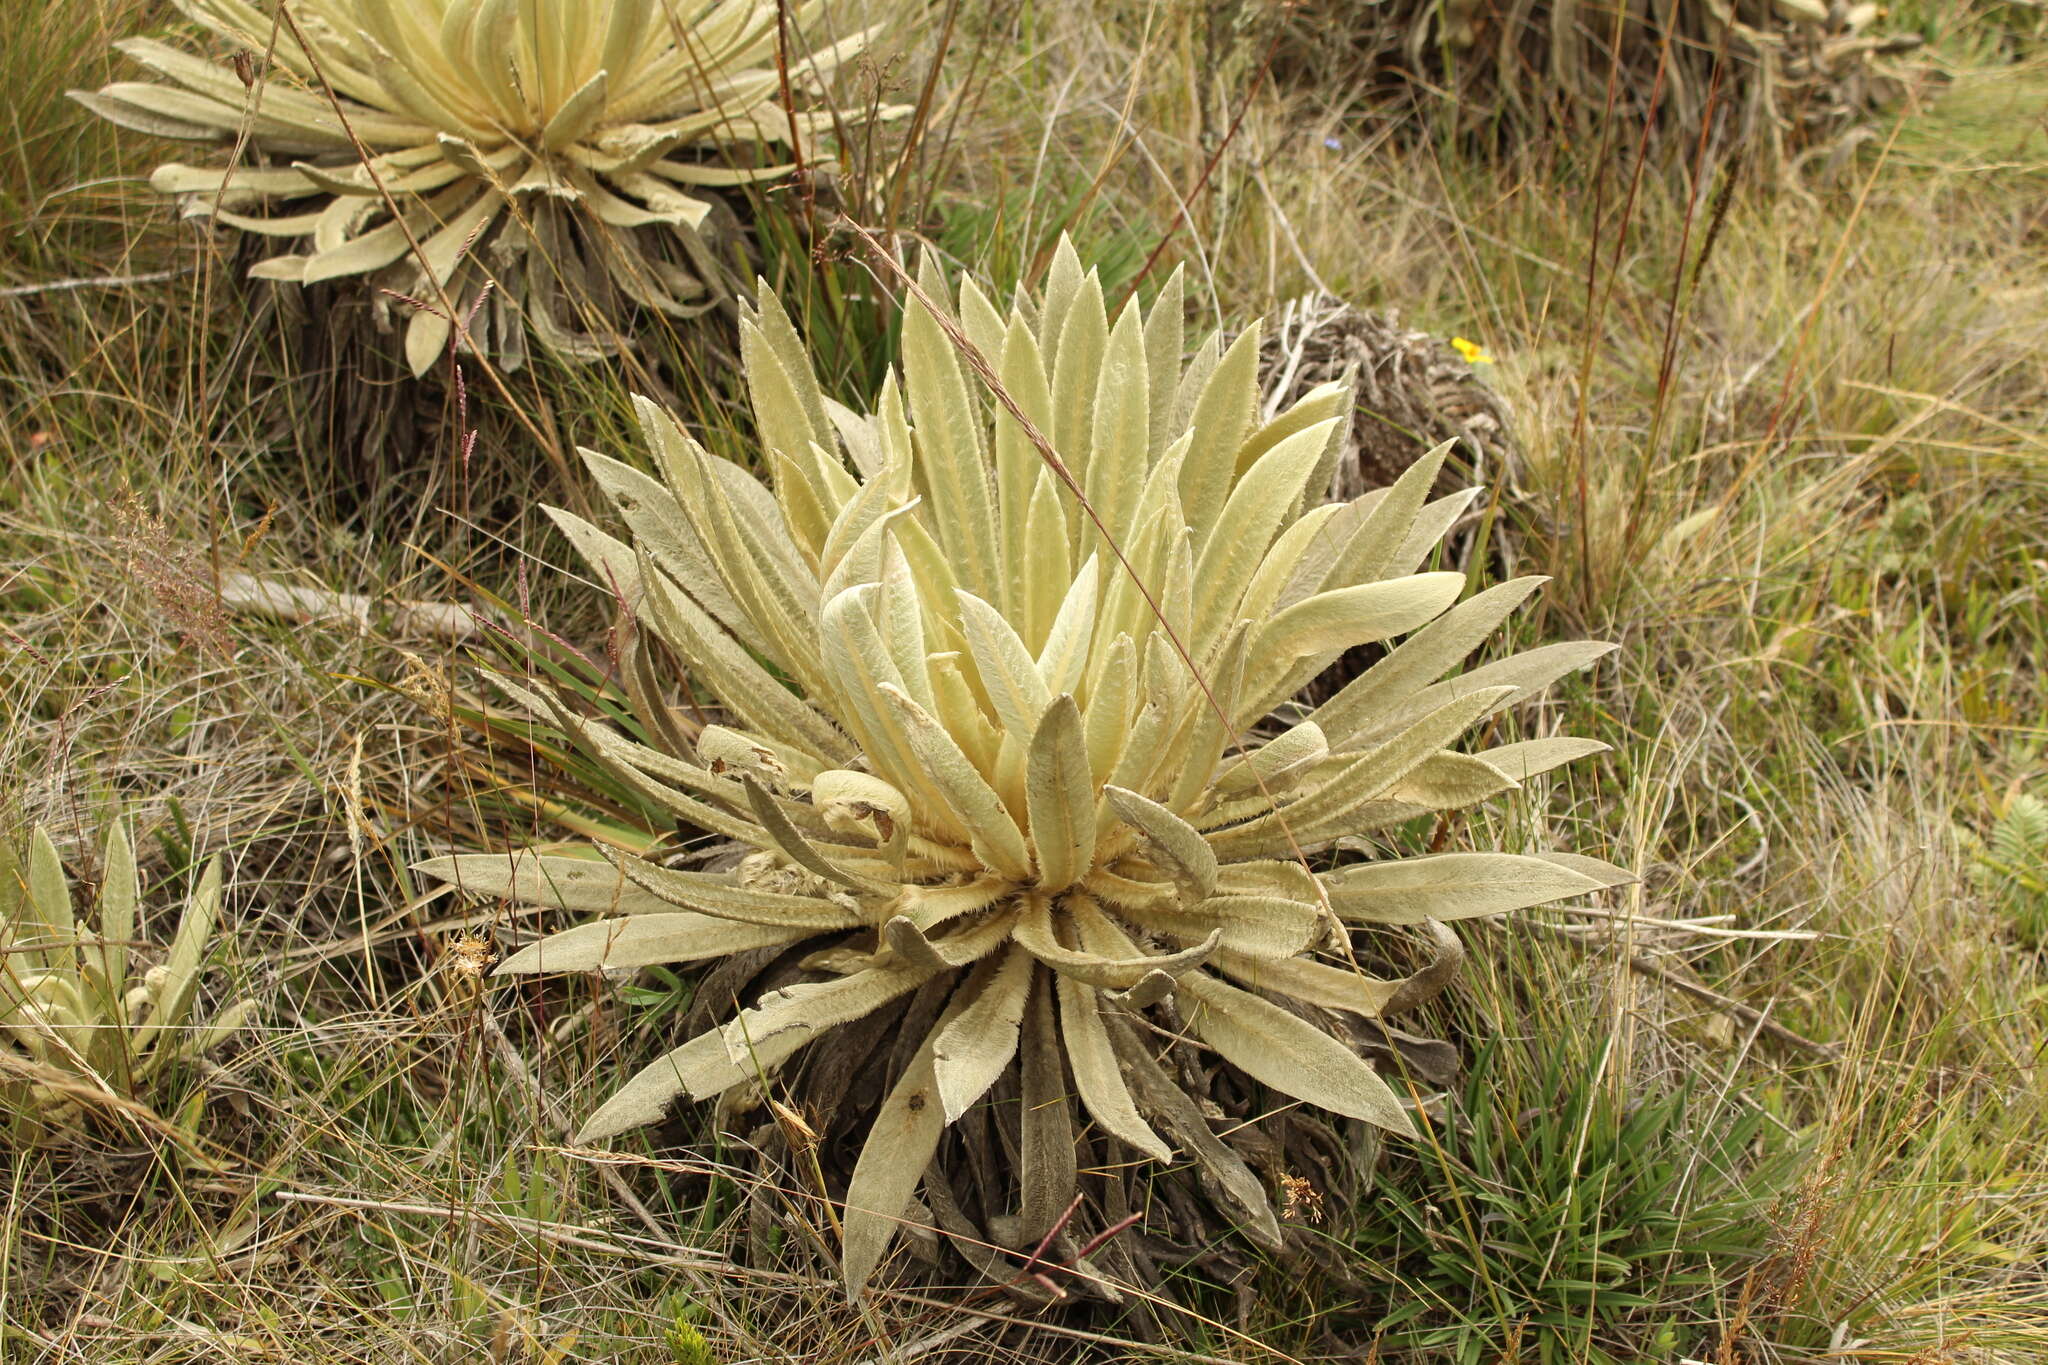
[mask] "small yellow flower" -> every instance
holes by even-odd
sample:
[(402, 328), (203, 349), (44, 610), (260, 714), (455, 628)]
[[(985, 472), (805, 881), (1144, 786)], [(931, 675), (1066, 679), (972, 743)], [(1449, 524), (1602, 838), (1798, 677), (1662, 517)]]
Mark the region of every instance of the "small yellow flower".
[(1462, 336), (1456, 336), (1450, 339), (1450, 344), (1470, 365), (1495, 364), (1494, 358), (1482, 345)]

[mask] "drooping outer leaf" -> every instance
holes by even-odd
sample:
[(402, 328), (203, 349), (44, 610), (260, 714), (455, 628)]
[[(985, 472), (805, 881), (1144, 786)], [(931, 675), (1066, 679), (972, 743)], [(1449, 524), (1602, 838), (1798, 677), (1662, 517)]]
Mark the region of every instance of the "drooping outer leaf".
[(1568, 736), (1557, 736), (1496, 746), (1474, 755), (1509, 777), (1519, 781), (1538, 775), (1566, 763), (1608, 751), (1610, 746), (1600, 741)]
[(592, 1142), (659, 1121), (679, 1094), (700, 1100), (717, 1094), (787, 1060), (811, 1038), (806, 1032), (787, 1032), (759, 1043), (750, 1051), (743, 1064), (732, 1061), (721, 1032), (712, 1029), (637, 1071), (587, 1119), (574, 1136), (576, 1143)]
[(1195, 1002), (1188, 1012), (1189, 1026), (1231, 1063), (1268, 1086), (1332, 1112), (1364, 1120), (1404, 1136), (1414, 1136), (1413, 1123), (1388, 1084), (1351, 1049), (1284, 1008), (1197, 971), (1182, 980), (1179, 989)]
[(1380, 795), (1386, 800), (1432, 811), (1461, 809), (1515, 788), (1517, 782), (1479, 756), (1443, 751), (1425, 759)]
[(1036, 962), (1021, 946), (1013, 945), (1004, 956), (979, 968), (962, 992), (967, 1002), (959, 1014), (935, 1034), (933, 1059), (935, 1082), (948, 1124), (955, 1121), (985, 1093), (1016, 1056), (1021, 1023)]
[[(653, 895), (660, 911), (681, 907), (717, 918), (774, 927), (800, 927), (815, 932), (855, 927), (865, 922), (859, 913), (838, 901), (821, 897), (787, 895), (741, 886), (726, 874), (678, 870), (624, 855), (616, 855), (616, 865), (637, 888)], [(629, 908), (632, 913), (645, 913), (648, 908), (635, 901)]]
[(1318, 904), (1269, 895), (1219, 895), (1205, 899), (1185, 911), (1161, 907), (1133, 913), (1134, 920), (1146, 928), (1183, 941), (1212, 940), (1234, 951), (1265, 959), (1285, 960), (1307, 949), (1325, 924)]
[(1404, 983), (1372, 977), (1349, 967), (1331, 965), (1306, 958), (1271, 960), (1225, 952), (1217, 954), (1214, 961), (1220, 969), (1253, 989), (1281, 994), (1314, 1005), (1377, 1019)]
[(1604, 889), (1631, 885), (1638, 880), (1636, 875), (1603, 860), (1580, 854), (1565, 852), (1546, 852), (1535, 856), (1598, 881)]
[(874, 1274), (903, 1220), (903, 1215), (935, 1153), (948, 1120), (939, 1100), (934, 1060), (937, 1034), (952, 1021), (943, 1017), (877, 1112), (848, 1186), (843, 1227), (842, 1268), (849, 1295), (857, 1298)]
[(1406, 924), (1431, 919), (1446, 921), (1501, 913), (1587, 893), (1613, 885), (1543, 858), (1499, 853), (1452, 853), (1358, 864), (1321, 875), (1332, 906), (1341, 917), (1356, 922)]
[(707, 1099), (782, 1063), (823, 1031), (862, 1017), (921, 985), (934, 974), (923, 968), (870, 968), (832, 981), (809, 983), (776, 991), (723, 1027), (705, 1032), (638, 1071), (594, 1113), (574, 1139), (579, 1142), (593, 1141), (659, 1120), (678, 1094)]
[(1077, 1153), (1058, 1030), (1054, 1015), (1051, 973), (1036, 970), (1020, 1038), (1021, 1066), (1021, 1241), (1035, 1243), (1049, 1232), (1071, 1203), (1078, 1185)]
[(563, 910), (618, 915), (661, 912), (673, 908), (670, 904), (630, 884), (618, 869), (603, 860), (546, 855), (522, 850), (498, 854), (467, 854), (432, 858), (414, 865), (415, 872), (470, 893)]
[(762, 827), (779, 850), (793, 862), (818, 876), (855, 890), (866, 889), (860, 880), (836, 865), (797, 830), (766, 788), (750, 773), (742, 773), (742, 779), (751, 809)]
[(1145, 1122), (1135, 1107), (1110, 1037), (1099, 1012), (1108, 1007), (1094, 988), (1062, 974), (1056, 981), (1066, 1052), (1074, 1073), (1076, 1089), (1089, 1114), (1113, 1136), (1155, 1160), (1171, 1161), (1172, 1151)]
[(791, 985), (771, 992), (721, 1029), (729, 1058), (738, 1064), (755, 1049), (786, 1035), (808, 1040), (824, 1030), (864, 1017), (937, 974), (928, 966), (919, 964), (895, 964), (869, 967), (835, 979)]
[(585, 923), (532, 944), (500, 963), (495, 974), (585, 971), (696, 961), (796, 941), (816, 932), (808, 927), (782, 927), (743, 923), (683, 911)]

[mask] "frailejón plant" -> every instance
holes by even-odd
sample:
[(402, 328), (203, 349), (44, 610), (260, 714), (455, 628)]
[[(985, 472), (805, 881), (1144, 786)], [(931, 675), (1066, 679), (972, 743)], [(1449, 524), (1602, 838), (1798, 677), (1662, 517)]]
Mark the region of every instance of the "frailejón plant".
[(191, 1017), (221, 906), (221, 869), (213, 862), (199, 875), (162, 962), (142, 970), (133, 949), (138, 932), (140, 895), (136, 864), (128, 834), (117, 820), (108, 835), (94, 915), (77, 912), (59, 853), (44, 830), (34, 832), (25, 865), (8, 853), (0, 861), (0, 1048), (12, 1056), (0, 1059), (0, 1094), (18, 1114), (33, 1119), (58, 1116), (99, 1095), (138, 1101), (165, 1066), (212, 1051), (252, 1015), (253, 1001), (237, 1001), (203, 1024)]
[[(710, 453), (648, 402), (640, 413), (663, 480), (586, 452), (631, 539), (552, 513), (596, 573), (687, 669), (696, 712), (670, 710), (644, 650), (627, 671), (651, 746), (595, 724), (508, 680), (508, 691), (572, 733), (676, 819), (754, 850), (728, 872), (520, 853), (438, 858), (424, 870), (474, 891), (606, 915), (519, 950), (499, 972), (567, 971), (710, 959), (784, 945), (807, 954), (810, 978), (774, 991), (642, 1070), (585, 1123), (586, 1140), (657, 1120), (680, 1094), (704, 1100), (773, 1071), (807, 1044), (935, 981), (952, 983), (935, 1023), (883, 1102), (846, 1193), (844, 1275), (855, 1292), (871, 1277), (949, 1125), (1016, 1066), (1028, 1120), (1020, 1182), (1056, 1209), (1075, 1188), (1071, 1094), (1097, 1126), (1146, 1158), (1170, 1158), (1157, 1118), (1207, 1165), (1218, 1149), (1197, 1109), (1155, 1061), (1152, 1022), (1175, 1018), (1207, 1049), (1272, 1091), (1401, 1133), (1411, 1128), (1401, 1097), (1349, 1046), (1275, 999), (1372, 1018), (1398, 1006), (1408, 985), (1359, 970), (1348, 925), (1416, 925), (1512, 910), (1613, 885), (1621, 874), (1591, 859), (1476, 853), (1366, 860), (1313, 856), (1422, 814), (1468, 805), (1602, 745), (1557, 737), (1462, 754), (1449, 747), (1473, 725), (1605, 652), (1599, 644), (1553, 644), (1439, 682), (1539, 585), (1521, 578), (1460, 601), (1462, 575), (1414, 571), (1470, 498), (1427, 499), (1444, 452), (1433, 452), (1396, 485), (1346, 503), (1319, 503), (1349, 393), (1331, 383), (1270, 420), (1259, 419), (1256, 331), (1186, 353), (1179, 277), (1148, 311), (1107, 309), (1099, 279), (1063, 244), (1042, 301), (1000, 312), (973, 283), (924, 279), (1030, 424), (980, 395), (946, 326), (922, 305), (907, 311), (903, 369), (864, 416), (823, 397), (792, 324), (771, 294), (741, 327), (766, 479)], [(1408, 637), (1311, 714), (1273, 717), (1345, 649)], [(1211, 1172), (1277, 1241), (1267, 1196), (1240, 1162)]]
[[(126, 39), (119, 49), (169, 83), (123, 82), (73, 96), (113, 122), (150, 134), (237, 147), (245, 136), (260, 164), (158, 167), (151, 184), (183, 201), (185, 211), (268, 237), (305, 240), (311, 249), (258, 262), (255, 277), (311, 283), (357, 276), (419, 303), (406, 326), (405, 354), (416, 375), (442, 354), (457, 316), (469, 317), (469, 337), (509, 367), (520, 362), (527, 327), (547, 346), (574, 355), (603, 354), (604, 342), (579, 323), (578, 296), (605, 317), (615, 302), (689, 317), (725, 292), (699, 233), (714, 206), (703, 190), (784, 177), (790, 170), (759, 153), (866, 115), (822, 107), (787, 113), (776, 51), (782, 36), (821, 33), (826, 20), (820, 0), (780, 10), (773, 0), (297, 0), (289, 26), (254, 0), (174, 0), (178, 10), (238, 53), (239, 69), (145, 38)], [(855, 33), (785, 61), (794, 93), (817, 100), (830, 73), (863, 49), (868, 33)], [(259, 64), (271, 77), (244, 85)]]

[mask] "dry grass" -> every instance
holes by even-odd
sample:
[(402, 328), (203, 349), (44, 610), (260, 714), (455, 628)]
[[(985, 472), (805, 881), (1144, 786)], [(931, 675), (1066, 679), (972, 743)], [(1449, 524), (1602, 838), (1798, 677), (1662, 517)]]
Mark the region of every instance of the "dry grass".
[[(382, 596), (504, 602), (604, 666), (606, 604), (569, 579), (533, 508), (551, 468), (534, 432), (631, 456), (619, 375), (541, 371), (503, 400), (430, 406), (418, 465), (383, 490), (331, 465), (237, 282), (111, 168), (150, 164), (53, 97), (101, 81), (103, 41), (149, 20), (106, 4), (0, 7), (11, 126), (0, 135), (0, 289), (81, 277), (135, 282), (0, 297), (0, 824), (45, 820), (80, 842), (116, 802), (142, 818), (148, 878), (226, 853), (240, 954), (222, 969), (266, 1008), (233, 1057), (151, 1099), (167, 1115), (197, 1098), (217, 1170), (198, 1169), (136, 1124), (104, 1124), (69, 1147), (0, 1156), (0, 1358), (54, 1361), (677, 1360), (662, 1333), (692, 1323), (716, 1360), (1359, 1359), (1392, 1308), (1424, 1298), (1451, 1347), (1388, 1331), (1384, 1360), (2029, 1362), (2048, 1355), (2048, 1090), (2038, 1056), (2048, 1011), (2042, 959), (1973, 876), (1958, 828), (1984, 829), (2010, 792), (2048, 783), (2048, 606), (2047, 68), (1961, 64), (1939, 104), (1909, 112), (1830, 182), (1770, 198), (1696, 167), (1697, 191), (1553, 152), (1484, 167), (1359, 136), (1340, 115), (1257, 85), (1257, 60), (1215, 61), (1190, 6), (1003, 7), (955, 36), (962, 108), (941, 244), (996, 277), (1037, 267), (1057, 230), (1071, 225), (1129, 282), (1165, 235), (1232, 324), (1314, 284), (1487, 345), (1528, 461), (1502, 496), (1493, 552), (1557, 579), (1535, 632), (1599, 632), (1624, 644), (1616, 663), (1518, 724), (1560, 712), (1616, 749), (1453, 837), (1602, 852), (1645, 876), (1605, 917), (1558, 911), (1474, 931), (1474, 971), (1432, 1024), (1511, 1044), (1496, 1062), (1532, 1143), (1573, 1136), (1680, 1089), (1693, 1096), (1626, 1189), (1587, 1179), (1588, 1223), (1646, 1208), (1703, 1229), (1714, 1214), (1708, 1140), (1745, 1115), (1757, 1124), (1732, 1173), (1760, 1204), (1743, 1245), (1634, 1267), (1652, 1301), (1603, 1307), (1537, 1287), (1451, 1305), (1382, 1200), (1498, 1196), (1459, 1106), (1443, 1109), (1441, 1162), (1390, 1154), (1386, 1192), (1353, 1213), (1364, 1288), (1267, 1276), (1243, 1294), (1194, 1285), (1170, 1349), (1078, 1317), (1020, 1325), (1000, 1299), (932, 1288), (849, 1309), (831, 1286), (829, 1220), (808, 1192), (748, 1190), (705, 1124), (599, 1156), (561, 1148), (563, 1127), (674, 1029), (687, 982), (482, 993), (469, 954), (491, 910), (416, 900), (403, 867), (451, 831), (500, 844), (564, 836), (561, 823), (465, 764), (479, 749), (423, 697), (474, 680), (448, 642), (223, 613), (213, 587), (238, 568)], [(846, 265), (814, 277), (850, 392), (887, 360), (886, 310)], [(669, 364), (677, 403), (733, 442), (730, 377)], [(1933, 36), (1960, 64), (2000, 56), (1985, 6)], [(1547, 1067), (1564, 1067), (1619, 1103), (1546, 1118)], [(757, 1193), (770, 1244), (748, 1250)], [(1467, 1278), (1507, 1286), (1483, 1253)]]

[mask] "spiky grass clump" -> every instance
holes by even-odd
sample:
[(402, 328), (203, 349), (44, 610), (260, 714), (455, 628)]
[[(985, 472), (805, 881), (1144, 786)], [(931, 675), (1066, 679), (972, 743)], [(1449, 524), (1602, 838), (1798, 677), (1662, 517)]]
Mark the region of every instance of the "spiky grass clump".
[[(253, 267), (255, 277), (309, 283), (359, 276), (418, 303), (406, 328), (405, 355), (414, 373), (422, 374), (493, 285), (467, 336), (508, 368), (520, 363), (527, 329), (553, 350), (582, 358), (607, 353), (612, 343), (585, 323), (637, 306), (686, 318), (727, 297), (724, 272), (699, 235), (715, 205), (705, 190), (775, 179), (792, 171), (759, 153), (864, 117), (853, 110), (784, 110), (777, 3), (772, 0), (702, 0), (681, 7), (656, 0), (302, 0), (289, 27), (245, 0), (175, 0), (179, 11), (236, 50), (243, 75), (274, 61), (274, 75), (247, 85), (235, 70), (150, 39), (126, 39), (120, 50), (173, 84), (123, 82), (74, 96), (115, 123), (157, 136), (248, 146), (266, 165), (158, 167), (151, 184), (183, 201), (184, 211), (271, 238), (310, 239), (310, 252), (274, 256)], [(865, 48), (866, 31), (786, 61), (796, 92), (819, 98), (829, 74)], [(807, 35), (822, 23), (822, 0), (792, 8), (787, 31)]]
[(1379, 1189), (1382, 1216), (1362, 1250), (1397, 1276), (1406, 1292), (1374, 1329), (1389, 1359), (1468, 1361), (1526, 1360), (1541, 1365), (1604, 1365), (1692, 1356), (1704, 1314), (1681, 1308), (1692, 1296), (1704, 1300), (1761, 1260), (1773, 1198), (1787, 1190), (1787, 1161), (1770, 1146), (1766, 1112), (1759, 1105), (1719, 1114), (1688, 1078), (1673, 1090), (1631, 1094), (1611, 1070), (1622, 1048), (1612, 1034), (1568, 1039), (1537, 1035), (1525, 1045), (1494, 1039), (1481, 1048), (1448, 1107), (1455, 1117), (1414, 1147), (1414, 1165), (1393, 1171)]
[[(855, 1291), (871, 1277), (945, 1133), (1002, 1082), (1022, 1098), (1020, 1205), (1005, 1240), (1040, 1237), (1077, 1189), (1075, 1097), (1102, 1132), (1156, 1162), (1183, 1143), (1253, 1239), (1277, 1247), (1282, 1233), (1264, 1188), (1159, 1063), (1156, 1038), (1186, 1032), (1259, 1086), (1401, 1134), (1411, 1130), (1404, 1102), (1351, 1045), (1310, 1020), (1392, 1015), (1430, 993), (1445, 973), (1384, 980), (1363, 973), (1349, 926), (1429, 926), (1593, 892), (1622, 878), (1595, 860), (1488, 853), (1358, 859), (1361, 836), (1513, 789), (1519, 779), (1605, 746), (1556, 737), (1467, 754), (1449, 748), (1468, 728), (1605, 652), (1599, 644), (1556, 644), (1441, 682), (1541, 581), (1521, 578), (1458, 603), (1463, 575), (1414, 572), (1471, 497), (1430, 498), (1441, 447), (1388, 490), (1323, 504), (1350, 392), (1326, 383), (1267, 423), (1256, 421), (1259, 329), (1185, 353), (1179, 276), (1149, 312), (1107, 309), (1098, 278), (1063, 244), (1041, 305), (999, 312), (970, 281), (958, 290), (959, 334), (990, 360), (1015, 411), (977, 397), (946, 324), (918, 303), (905, 319), (903, 386), (890, 378), (871, 417), (823, 398), (794, 329), (771, 294), (741, 330), (770, 483), (707, 451), (649, 403), (641, 411), (665, 484), (593, 453), (587, 463), (631, 531), (631, 544), (560, 511), (556, 522), (718, 710), (714, 724), (683, 720), (646, 648), (626, 664), (646, 745), (507, 683), (679, 820), (754, 850), (728, 872), (502, 853), (436, 860), (425, 870), (469, 889), (611, 916), (527, 946), (501, 972), (588, 970), (781, 952), (805, 974), (639, 1072), (584, 1125), (584, 1140), (658, 1120), (680, 1093), (704, 1100), (746, 1085), (836, 1029), (866, 1056), (893, 1042), (859, 1023), (915, 992), (931, 1009), (874, 1120), (846, 1193), (844, 1275)], [(1408, 639), (1310, 715), (1268, 720), (1347, 648)], [(923, 292), (953, 302), (931, 271)]]
[(226, 1040), (254, 1011), (253, 1001), (237, 1001), (203, 1026), (192, 1020), (222, 900), (219, 864), (208, 864), (188, 898), (163, 963), (138, 972), (131, 950), (139, 932), (140, 892), (136, 863), (126, 829), (117, 821), (108, 835), (94, 916), (77, 913), (60, 855), (45, 831), (34, 832), (26, 864), (18, 864), (10, 850), (0, 850), (0, 1107), (17, 1133), (103, 1100), (119, 1103), (140, 1100), (165, 1066), (204, 1055)]

